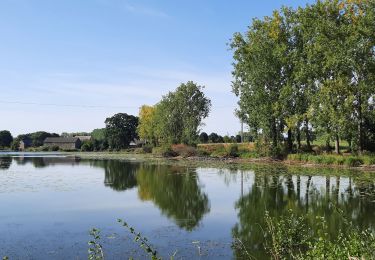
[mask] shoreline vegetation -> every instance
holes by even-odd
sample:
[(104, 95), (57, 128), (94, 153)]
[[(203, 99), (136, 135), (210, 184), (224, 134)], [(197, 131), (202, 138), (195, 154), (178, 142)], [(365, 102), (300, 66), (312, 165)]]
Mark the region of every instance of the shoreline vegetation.
[(141, 148), (137, 148), (118, 151), (87, 152), (75, 151), (62, 152), (68, 155), (77, 156), (84, 159), (116, 159), (120, 160), (124, 159), (155, 160), (167, 160), (185, 163), (193, 166), (197, 164), (200, 165), (209, 165), (212, 163), (219, 164), (223, 167), (234, 165), (240, 165), (245, 166), (249, 164), (279, 164), (289, 166), (298, 166), (306, 168), (311, 168), (315, 167), (322, 168), (347, 169), (351, 169), (371, 172), (375, 172), (375, 155), (371, 154), (367, 155), (360, 155), (344, 154), (340, 155), (332, 154), (323, 154), (317, 155), (306, 153), (289, 154), (284, 157), (274, 158), (273, 157), (259, 156), (254, 149), (248, 149), (244, 147), (252, 147), (250, 142), (245, 144), (219, 144), (199, 145), (195, 147), (184, 145), (174, 145), (163, 147), (157, 147), (151, 150)]
[[(77, 150), (65, 150), (47, 149), (44, 147), (28, 148), (24, 152), (61, 152), (66, 155), (77, 156), (84, 159), (116, 159), (163, 160), (178, 161), (188, 163), (193, 165), (197, 163), (202, 164), (218, 163), (222, 166), (237, 164), (237, 165), (258, 164), (280, 164), (290, 166), (298, 166), (306, 168), (318, 167), (321, 168), (352, 169), (364, 171), (375, 172), (375, 154), (358, 154), (346, 153), (338, 154), (322, 152), (320, 153), (308, 153), (304, 152), (275, 156), (263, 155), (258, 151), (255, 143), (249, 142), (247, 143), (215, 143), (199, 144), (195, 146), (191, 146), (183, 144), (165, 145), (154, 147), (146, 145), (142, 147), (117, 150), (91, 151)], [(12, 152), (12, 150), (2, 150), (5, 152)], [(315, 146), (316, 150), (320, 150), (319, 146)]]

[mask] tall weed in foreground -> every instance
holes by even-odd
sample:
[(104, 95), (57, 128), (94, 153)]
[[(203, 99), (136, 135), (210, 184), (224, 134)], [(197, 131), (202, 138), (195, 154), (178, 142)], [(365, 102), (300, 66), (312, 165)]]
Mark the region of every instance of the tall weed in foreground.
[(104, 259), (104, 255), (103, 248), (100, 242), (101, 237), (100, 235), (100, 231), (101, 230), (94, 228), (90, 230), (90, 235), (92, 238), (93, 239), (88, 242), (89, 247), (88, 252), (88, 259), (91, 260), (102, 260)]
[(116, 220), (133, 235), (134, 235), (134, 242), (138, 244), (150, 257), (150, 259), (155, 260), (161, 260), (162, 258), (158, 256), (158, 254), (156, 250), (154, 249), (153, 248), (146, 237), (142, 236), (140, 232), (136, 232), (136, 231), (133, 227), (129, 226), (126, 222), (121, 219)]
[[(129, 226), (126, 222), (119, 218), (117, 221), (122, 226), (128, 230), (134, 237), (133, 241), (139, 245), (150, 258), (152, 260), (162, 260), (162, 258), (158, 255), (157, 251), (153, 248), (147, 238), (141, 235), (141, 233), (136, 231), (133, 227)], [(89, 247), (88, 252), (88, 260), (105, 260), (104, 254), (103, 247), (101, 243), (101, 237), (99, 229), (94, 228), (90, 230), (90, 235), (93, 239), (88, 242)], [(174, 260), (174, 255), (170, 256), (170, 260)], [(7, 258), (3, 258), (3, 260), (10, 260)], [(129, 259), (133, 259), (131, 256)]]
[(333, 241), (328, 237), (328, 227), (324, 218), (317, 216), (315, 220), (319, 223), (317, 231), (307, 225), (307, 217), (294, 215), (290, 210), (287, 215), (282, 217), (278, 220), (271, 218), (267, 212), (265, 216), (266, 220), (266, 229), (265, 236), (267, 241), (266, 248), (272, 259), (278, 260), (283, 259), (346, 259), (375, 259), (375, 237), (371, 230), (360, 231), (344, 218), (345, 230), (339, 230), (337, 238)]

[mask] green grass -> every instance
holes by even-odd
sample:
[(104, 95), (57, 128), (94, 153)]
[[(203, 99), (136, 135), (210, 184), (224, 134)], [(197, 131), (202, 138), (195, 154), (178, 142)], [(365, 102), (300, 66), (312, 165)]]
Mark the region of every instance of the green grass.
[(375, 165), (375, 155), (365, 155), (361, 156), (351, 155), (340, 155), (326, 154), (320, 155), (306, 154), (289, 154), (287, 159), (293, 161), (299, 161), (309, 163), (319, 164), (332, 165), (343, 165), (351, 167), (356, 167), (364, 165), (367, 166)]

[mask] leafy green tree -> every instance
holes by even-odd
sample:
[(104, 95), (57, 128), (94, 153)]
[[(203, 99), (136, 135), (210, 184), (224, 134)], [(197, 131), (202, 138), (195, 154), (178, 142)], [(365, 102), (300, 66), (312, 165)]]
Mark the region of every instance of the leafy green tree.
[(249, 31), (244, 35), (236, 33), (232, 41), (231, 46), (234, 52), (234, 57), (235, 61), (233, 74), (234, 78), (233, 85), (233, 91), (240, 98), (239, 103), (240, 111), (241, 116), (250, 127), (261, 130), (266, 142), (272, 141), (273, 147), (277, 147), (280, 140), (282, 140), (282, 133), (284, 129), (284, 118), (281, 97), (283, 88), (287, 82), (286, 78), (288, 75), (288, 60), (285, 58), (288, 50), (288, 45), (287, 36), (284, 19), (280, 12), (275, 11), (272, 17), (265, 17), (264, 20), (254, 19)]
[(94, 149), (94, 145), (92, 140), (85, 140), (84, 142), (83, 140), (81, 147), (81, 151), (93, 151)]
[(59, 135), (55, 133), (51, 133), (43, 131), (37, 131), (39, 132), (30, 133), (23, 136), (25, 137), (29, 137), (32, 141), (32, 146), (35, 147), (43, 146), (44, 142), (44, 140), (48, 137), (59, 137)]
[(199, 141), (202, 143), (207, 143), (209, 139), (208, 134), (206, 132), (202, 132), (199, 136)]
[(101, 141), (101, 140), (105, 140), (106, 136), (106, 128), (102, 128), (98, 129), (94, 129), (91, 133), (91, 137), (96, 140)]
[(197, 141), (199, 128), (202, 124), (202, 120), (208, 116), (211, 106), (211, 102), (202, 91), (204, 87), (198, 85), (191, 81), (181, 84), (174, 92), (170, 92), (155, 106), (155, 130), (157, 138), (164, 142), (173, 143), (181, 143), (192, 144)]
[(212, 133), (208, 136), (208, 140), (212, 143), (222, 143), (224, 142), (224, 138), (216, 133)]
[(332, 138), (335, 142), (336, 152), (340, 152), (340, 139), (346, 139), (361, 152), (365, 146), (365, 141), (372, 134), (366, 123), (371, 118), (375, 89), (373, 82), (375, 75), (375, 35), (372, 30), (375, 26), (375, 1), (359, 0), (325, 0), (296, 10), (284, 8), (261, 20), (256, 18), (245, 34), (236, 33), (230, 45), (234, 51), (233, 90), (239, 98), (239, 107), (237, 114), (250, 128), (254, 135), (266, 145), (271, 142), (274, 149), (283, 142), (283, 135), (287, 133), (289, 150), (292, 151), (294, 139), (297, 141), (297, 148), (301, 149), (301, 138), (305, 137), (307, 149), (311, 150), (310, 142), (314, 131), (322, 133), (327, 137), (327, 144)]
[(234, 142), (234, 138), (231, 137), (227, 135), (226, 134), (223, 138), (224, 142), (226, 143), (230, 143)]
[(118, 113), (113, 116), (108, 118), (105, 120), (106, 128), (106, 138), (111, 149), (121, 149), (129, 147), (131, 141), (138, 137), (136, 130), (138, 125), (138, 117), (133, 116), (125, 113)]
[(143, 105), (140, 109), (139, 114), (139, 124), (137, 130), (139, 137), (149, 143), (156, 145), (158, 140), (157, 139), (155, 131), (156, 131), (155, 120), (155, 114), (156, 108), (152, 106)]
[(6, 147), (10, 147), (13, 140), (13, 138), (11, 134), (8, 130), (4, 130), (0, 131), (0, 147), (4, 148)]

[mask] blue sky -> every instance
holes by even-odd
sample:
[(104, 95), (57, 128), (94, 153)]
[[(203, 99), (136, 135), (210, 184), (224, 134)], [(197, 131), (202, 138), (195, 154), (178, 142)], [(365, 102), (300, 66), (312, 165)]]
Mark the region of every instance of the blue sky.
[(303, 6), (312, 1), (299, 1), (201, 0), (177, 1), (113, 0), (0, 0), (0, 129), (8, 129), (15, 135), (40, 130), (55, 132), (91, 131), (92, 129), (104, 127), (105, 118), (119, 112), (137, 115), (139, 107), (144, 104), (152, 105), (158, 102), (163, 94), (175, 89), (180, 83), (192, 80), (201, 85), (206, 86), (205, 91), (212, 101), (212, 112), (205, 122), (204, 131), (225, 134), (236, 134), (240, 129), (240, 123), (234, 115), (237, 99), (231, 92), (231, 71), (232, 55), (227, 45), (234, 32), (245, 32), (253, 17), (264, 17), (283, 5), (292, 6)]

